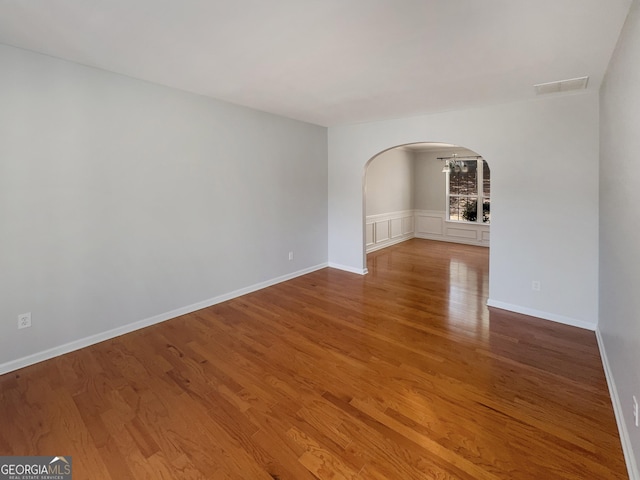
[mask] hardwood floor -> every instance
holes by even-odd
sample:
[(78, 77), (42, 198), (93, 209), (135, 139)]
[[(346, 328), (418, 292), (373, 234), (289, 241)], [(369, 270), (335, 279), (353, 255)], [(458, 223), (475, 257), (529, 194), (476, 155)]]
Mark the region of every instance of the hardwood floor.
[(414, 239), (369, 255), (367, 277), (326, 269), (0, 377), (0, 455), (72, 455), (75, 479), (376, 479), (609, 479), (628, 478), (594, 333), (498, 310), (488, 310), (488, 249)]

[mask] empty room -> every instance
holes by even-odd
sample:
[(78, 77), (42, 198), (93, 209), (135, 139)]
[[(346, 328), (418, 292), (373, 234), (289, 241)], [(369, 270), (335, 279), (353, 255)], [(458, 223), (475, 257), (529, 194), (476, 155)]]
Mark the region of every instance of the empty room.
[(640, 295), (640, 216), (635, 208), (640, 172), (640, 0), (325, 0), (154, 1), (0, 0), (0, 479), (392, 479), (640, 479)]

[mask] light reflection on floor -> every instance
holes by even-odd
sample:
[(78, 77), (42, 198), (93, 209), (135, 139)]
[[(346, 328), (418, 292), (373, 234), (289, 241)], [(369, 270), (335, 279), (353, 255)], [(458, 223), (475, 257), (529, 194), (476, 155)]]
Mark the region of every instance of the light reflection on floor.
[(489, 291), (489, 248), (419, 239), (412, 240), (368, 254), (367, 265), (369, 273), (365, 276), (368, 292), (380, 296), (392, 298), (400, 310), (406, 308), (410, 311), (419, 302), (421, 308), (432, 315), (429, 321), (436, 321), (443, 327), (449, 329), (458, 336), (462, 336), (485, 343), (489, 335), (489, 312), (486, 305)]
[(463, 323), (467, 327), (475, 325), (475, 337), (482, 340), (488, 340), (489, 330), (489, 314), (486, 304), (488, 296), (488, 269), (484, 271), (480, 269), (474, 264), (467, 263), (464, 259), (452, 258), (449, 263), (449, 277), (448, 316), (450, 321)]

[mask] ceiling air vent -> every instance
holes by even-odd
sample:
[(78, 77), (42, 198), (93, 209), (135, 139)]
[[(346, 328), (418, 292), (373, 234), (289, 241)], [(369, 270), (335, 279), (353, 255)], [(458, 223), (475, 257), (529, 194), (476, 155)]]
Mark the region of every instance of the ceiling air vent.
[(589, 77), (587, 76), (564, 80), (533, 85), (537, 95), (565, 92), (586, 89)]

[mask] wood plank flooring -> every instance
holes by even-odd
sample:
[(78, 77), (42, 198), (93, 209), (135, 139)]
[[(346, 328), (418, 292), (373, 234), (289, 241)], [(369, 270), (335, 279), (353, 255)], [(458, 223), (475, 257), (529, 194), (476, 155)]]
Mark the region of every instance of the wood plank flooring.
[(620, 442), (594, 333), (503, 311), (487, 309), (488, 281), (488, 249), (414, 239), (369, 255), (367, 277), (326, 269), (0, 377), (0, 455), (72, 455), (75, 479), (324, 479), (454, 479), (458, 480), (537, 479), (618, 479), (627, 478)]

